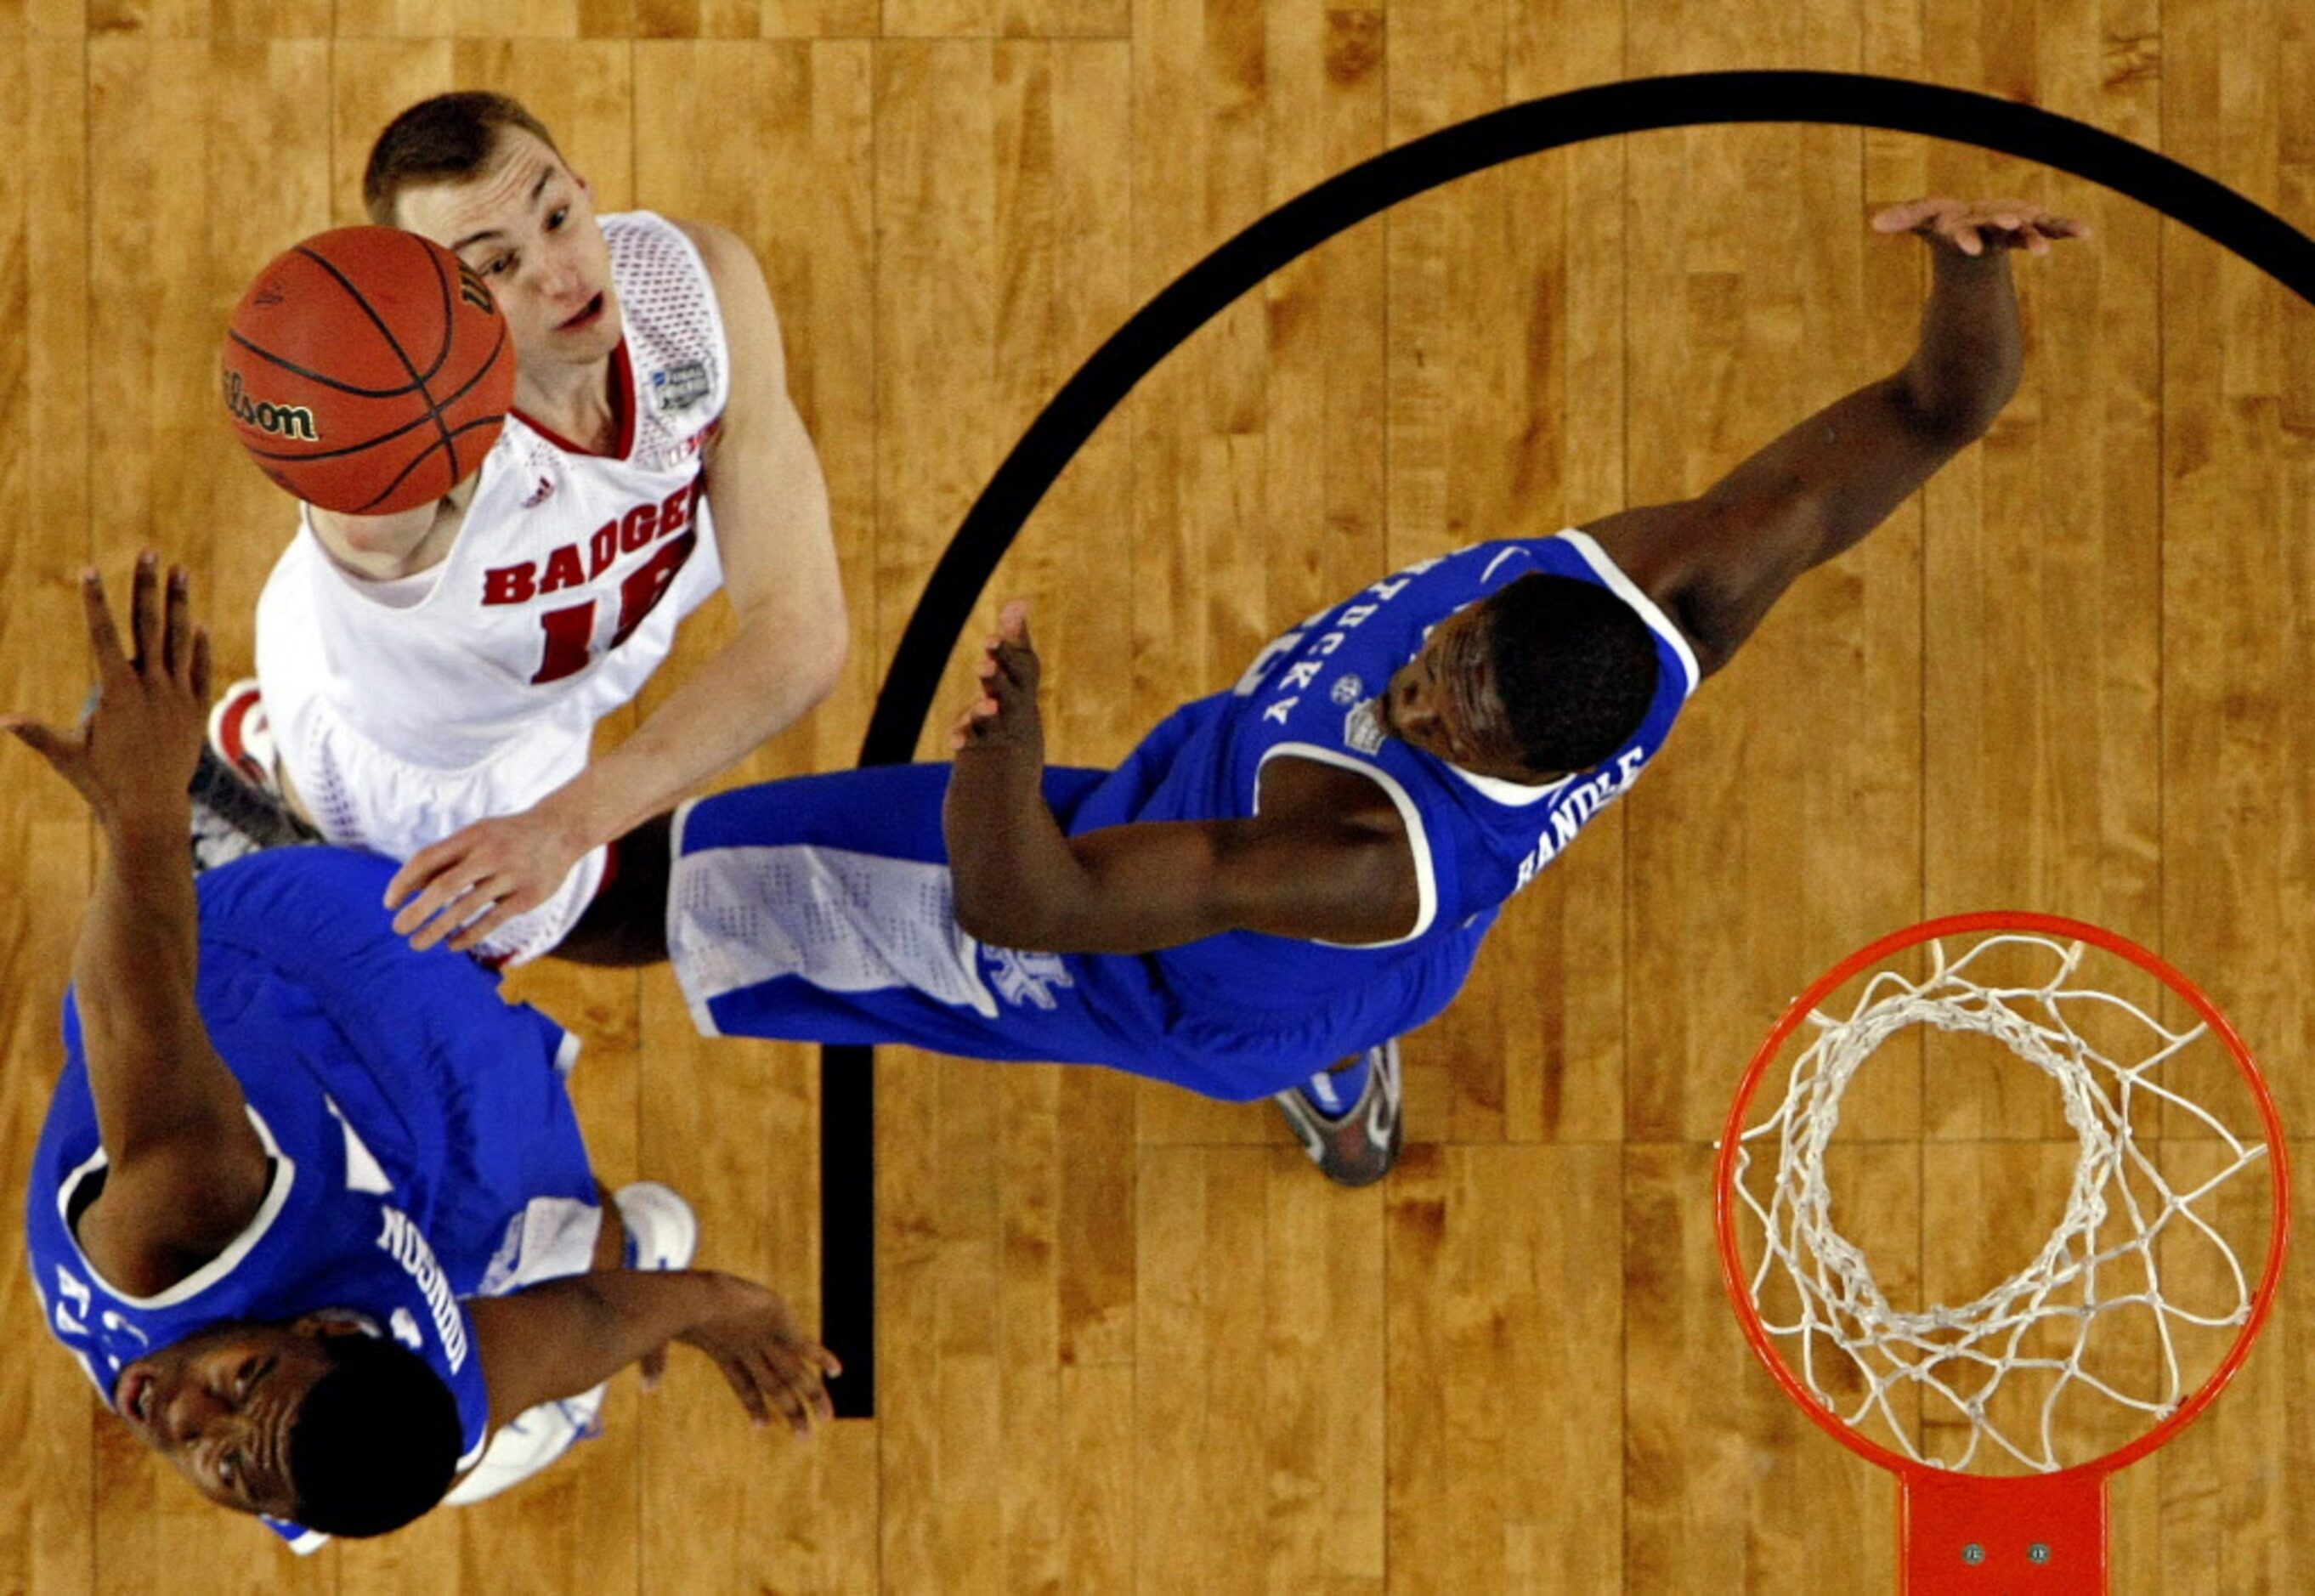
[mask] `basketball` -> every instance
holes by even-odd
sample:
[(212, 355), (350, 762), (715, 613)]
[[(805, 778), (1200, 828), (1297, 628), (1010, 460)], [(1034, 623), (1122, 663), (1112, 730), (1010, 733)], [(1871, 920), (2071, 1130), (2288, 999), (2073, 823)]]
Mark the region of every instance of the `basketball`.
[(508, 327), (484, 282), (448, 251), (418, 235), (383, 226), (357, 226), (318, 233), (275, 258), (257, 276), (236, 306), (224, 345), (221, 384), (226, 406), (242, 444), (269, 477), (299, 499), (339, 514), (379, 515), (411, 509), (439, 497), (477, 468), (501, 431), (513, 393), (516, 368)]

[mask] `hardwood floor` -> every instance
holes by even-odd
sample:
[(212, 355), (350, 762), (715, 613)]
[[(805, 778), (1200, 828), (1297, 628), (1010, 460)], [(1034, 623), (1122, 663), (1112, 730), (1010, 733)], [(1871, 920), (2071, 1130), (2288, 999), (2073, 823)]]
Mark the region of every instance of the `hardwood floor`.
[[(1927, 280), (1920, 245), (1867, 231), (1872, 208), (1926, 192), (2019, 193), (2093, 222), (2095, 238), (2018, 267), (2030, 347), (2024, 388), (1993, 430), (1856, 551), (1800, 583), (1735, 665), (1704, 688), (1659, 767), (1507, 912), (1463, 998), (1407, 1044), (1409, 1152), (1379, 1188), (1327, 1188), (1265, 1106), (1223, 1106), (1109, 1073), (879, 1055), (877, 1414), (803, 1444), (751, 1432), (709, 1367), (680, 1352), (661, 1391), (616, 1386), (604, 1436), (510, 1497), (300, 1561), (192, 1497), (103, 1414), (40, 1326), (13, 1225), (0, 1249), (0, 1591), (1184, 1592), (1880, 1590), (1896, 1533), (1891, 1485), (1811, 1427), (1752, 1362), (1722, 1296), (1710, 1240), (1710, 1147), (1742, 1064), (1784, 1001), (1849, 947), (1929, 914), (2017, 906), (2094, 919), (2159, 949), (2213, 994), (2261, 1055), (2315, 1168), (2315, 310), (2199, 235), (2093, 185), (1963, 144), (1840, 127), (1683, 128), (1568, 146), (1425, 193), (1308, 253), (1178, 347), (1090, 440), (1028, 523), (986, 596), (1033, 602), (1057, 761), (1112, 762), (1179, 700), (1226, 685), (1274, 632), (1390, 568), (1456, 545), (1693, 493), (1795, 420), (1906, 358)], [(1496, 106), (1597, 82), (1734, 66), (1878, 72), (2018, 97), (2164, 151), (2306, 228), (2315, 225), (2315, 23), (2286, 0), (1863, 0), (1748, 9), (1690, 0), (1601, 8), (1537, 0), (0, 0), (0, 707), (66, 714), (84, 691), (72, 575), (152, 543), (192, 563), (226, 676), (248, 667), (253, 601), (291, 524), (285, 500), (237, 457), (212, 399), (217, 338), (250, 272), (300, 235), (359, 218), (356, 181), (373, 131), (404, 102), (456, 85), (509, 89), (548, 123), (608, 209), (641, 206), (734, 226), (762, 257), (834, 503), (854, 646), (837, 698), (744, 767), (748, 779), (851, 764), (900, 631), (963, 510), (1047, 398), (1131, 312), (1241, 226), (1362, 157)], [(699, 1208), (705, 1264), (766, 1278), (816, 1313), (818, 1074), (811, 1049), (697, 1039), (670, 978), (532, 966), (510, 984), (585, 1037), (574, 1088), (603, 1176), (670, 1180)], [(2256, 1357), (2201, 1424), (2116, 1485), (2115, 1590), (2168, 1593), (2315, 1589), (2315, 1287), (2302, 1261)], [(21, 750), (0, 750), (0, 1187), (19, 1193), (56, 1062), (57, 1007), (95, 845), (71, 794)], [(689, 625), (678, 672), (723, 635), (715, 606)], [(1953, 1144), (2000, 1167), (2015, 1128)]]

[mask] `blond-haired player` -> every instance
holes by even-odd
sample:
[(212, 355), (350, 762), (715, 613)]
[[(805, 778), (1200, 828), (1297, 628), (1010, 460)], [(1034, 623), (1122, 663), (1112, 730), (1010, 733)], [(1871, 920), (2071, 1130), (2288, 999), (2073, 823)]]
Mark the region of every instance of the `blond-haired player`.
[[(274, 777), (326, 839), (407, 861), (388, 891), (403, 933), (516, 962), (554, 948), (587, 957), (586, 915), (619, 876), (616, 844), (801, 715), (833, 687), (847, 642), (824, 478), (785, 385), (781, 332), (760, 269), (746, 245), (723, 228), (636, 211), (598, 217), (591, 191), (536, 118), (506, 96), (472, 92), (437, 96), (403, 111), (378, 137), (364, 179), (372, 219), (415, 231), (449, 248), (489, 282), (511, 328), (519, 365), (514, 412), (479, 471), (437, 503), (399, 515), (350, 518), (305, 506), (297, 533), (270, 578), (257, 609), (257, 682), (229, 688), (211, 723), (217, 750), (247, 776)], [(679, 621), (721, 585), (731, 597), (737, 630), (618, 747), (590, 762), (595, 722), (631, 699), (672, 648)]]

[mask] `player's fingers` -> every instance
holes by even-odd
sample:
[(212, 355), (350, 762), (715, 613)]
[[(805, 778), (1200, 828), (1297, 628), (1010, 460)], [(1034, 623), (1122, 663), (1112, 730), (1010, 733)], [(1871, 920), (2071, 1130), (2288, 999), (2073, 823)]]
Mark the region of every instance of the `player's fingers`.
[(29, 718), (11, 715), (0, 718), (0, 729), (11, 733), (53, 766), (62, 769), (69, 753), (69, 745), (62, 735), (45, 724)]
[(1977, 226), (1965, 224), (1955, 226), (1948, 235), (1964, 254), (1973, 256), (1982, 255), (1984, 247)]
[(799, 1379), (784, 1362), (767, 1349), (758, 1349), (753, 1360), (753, 1371), (760, 1388), (771, 1393), (774, 1403), (787, 1420), (791, 1428), (802, 1436), (811, 1432), (811, 1404)]
[(211, 645), (209, 633), (205, 625), (198, 625), (194, 628), (190, 669), (190, 686), (191, 694), (197, 704), (206, 705), (209, 698), (211, 674)]
[(100, 678), (125, 663), (118, 632), (106, 598), (101, 574), (93, 565), (82, 571), (81, 586), (85, 622)]
[(150, 669), (161, 658), (159, 570), (157, 553), (150, 548), (140, 553), (134, 567), (130, 602), (130, 627), (131, 663), (140, 671)]
[(1926, 198), (1911, 201), (1896, 203), (1883, 208), (1871, 218), (1871, 225), (1876, 231), (1886, 234), (1896, 234), (1912, 231), (1948, 202), (1941, 200)]
[(526, 892), (507, 892), (499, 897), (489, 913), (466, 925), (448, 943), (453, 952), (472, 952), (484, 938), (544, 899), (540, 896)]
[(769, 1425), (770, 1412), (764, 1395), (758, 1387), (753, 1376), (741, 1360), (717, 1353), (715, 1360), (726, 1380), (755, 1423), (760, 1427)]
[(171, 680), (182, 686), (187, 683), (191, 659), (192, 629), (190, 613), (190, 574), (182, 565), (171, 565), (166, 578), (164, 623), (161, 647), (161, 661)]
[(422, 943), (413, 938), (413, 946), (422, 949), (445, 941), (453, 951), (469, 952), (476, 941), (492, 932), (516, 911), (507, 907), (514, 884), (497, 874), (483, 874), (472, 881), (465, 891), (439, 915), (428, 928), (428, 939)]
[(481, 905), (467, 899), (477, 883), (471, 875), (446, 875), (430, 884), (396, 916), (393, 923), (396, 932), (411, 938), (413, 946), (421, 951), (430, 948), (464, 923)]
[(807, 1430), (824, 1421), (832, 1421), (835, 1417), (832, 1400), (826, 1388), (817, 1358), (801, 1360), (795, 1354), (795, 1350), (791, 1347), (785, 1364), (788, 1382), (799, 1397)]
[(392, 909), (431, 878), (444, 857), (443, 844), (435, 844), (422, 849), (407, 860), (390, 880), (385, 891), (383, 907)]

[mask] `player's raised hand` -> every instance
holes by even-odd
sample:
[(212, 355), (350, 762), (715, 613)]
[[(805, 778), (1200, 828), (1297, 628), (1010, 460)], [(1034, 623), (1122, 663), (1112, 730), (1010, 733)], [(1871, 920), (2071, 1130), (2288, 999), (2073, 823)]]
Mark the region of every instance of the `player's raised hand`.
[(824, 1381), (842, 1373), (838, 1359), (803, 1330), (783, 1297), (760, 1285), (736, 1276), (718, 1275), (719, 1307), (675, 1338), (701, 1351), (713, 1359), (758, 1426), (768, 1425), (776, 1411), (798, 1435), (810, 1435), (816, 1423), (836, 1417)]
[(1912, 233), (1973, 258), (1991, 250), (2024, 249), (2036, 255), (2046, 253), (2057, 240), (2089, 236), (2090, 230), (2086, 223), (2049, 213), (2032, 202), (2020, 200), (1967, 200), (1951, 198), (1928, 198), (1887, 207), (1872, 217), (1873, 230), (1883, 234)]
[(182, 805), (203, 744), (209, 680), (208, 635), (191, 619), (190, 577), (182, 566), (170, 566), (164, 587), (157, 554), (149, 549), (139, 556), (132, 581), (129, 643), (125, 651), (96, 569), (85, 569), (79, 582), (96, 678), (95, 690), (79, 724), (69, 732), (22, 714), (0, 717), (3, 727), (40, 755), (81, 793), (101, 821), (108, 825), (144, 813), (173, 814)]
[(974, 748), (998, 749), (1032, 755), (1041, 766), (1043, 758), (1042, 724), (1037, 700), (1041, 667), (1028, 632), (1026, 601), (1015, 599), (1003, 606), (998, 633), (985, 640), (983, 657), (976, 666), (983, 693), (965, 707), (952, 729), (951, 749), (961, 752)]
[(393, 928), (422, 952), (447, 939), (452, 951), (468, 952), (513, 918), (545, 902), (587, 851), (588, 844), (543, 805), (517, 814), (478, 821), (420, 851), (403, 865), (387, 885), (384, 906), (395, 909)]

